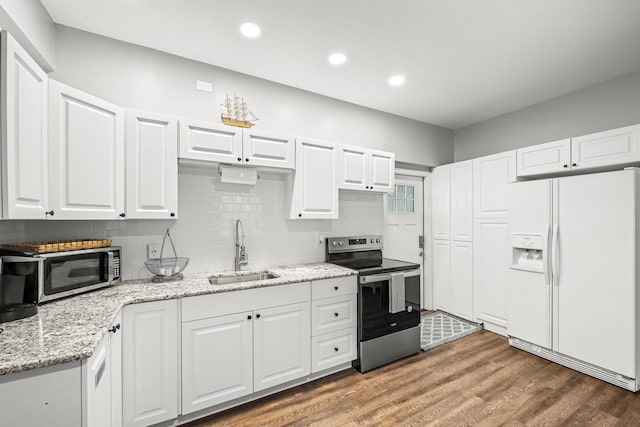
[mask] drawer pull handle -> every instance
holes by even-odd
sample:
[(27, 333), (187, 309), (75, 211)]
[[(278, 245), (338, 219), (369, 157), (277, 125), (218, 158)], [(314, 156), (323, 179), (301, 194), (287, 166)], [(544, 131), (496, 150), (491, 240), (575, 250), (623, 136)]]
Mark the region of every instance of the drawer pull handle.
[(338, 352), (339, 350), (339, 348), (338, 347), (334, 347), (335, 352)]

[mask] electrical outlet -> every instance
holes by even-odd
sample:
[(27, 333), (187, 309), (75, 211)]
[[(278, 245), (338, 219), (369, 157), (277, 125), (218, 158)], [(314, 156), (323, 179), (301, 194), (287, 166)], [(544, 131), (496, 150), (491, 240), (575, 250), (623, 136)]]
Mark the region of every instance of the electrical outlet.
[(159, 248), (157, 243), (151, 243), (147, 245), (147, 259), (152, 259), (159, 258)]

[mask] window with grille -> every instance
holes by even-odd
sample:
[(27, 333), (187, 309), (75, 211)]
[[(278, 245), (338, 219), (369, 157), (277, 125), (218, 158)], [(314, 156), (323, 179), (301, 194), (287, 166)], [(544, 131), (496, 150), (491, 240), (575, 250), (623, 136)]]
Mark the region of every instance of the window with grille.
[(393, 215), (404, 214), (415, 214), (414, 203), (414, 195), (415, 193), (413, 185), (397, 184), (399, 185), (395, 185), (395, 192), (388, 194), (388, 213)]

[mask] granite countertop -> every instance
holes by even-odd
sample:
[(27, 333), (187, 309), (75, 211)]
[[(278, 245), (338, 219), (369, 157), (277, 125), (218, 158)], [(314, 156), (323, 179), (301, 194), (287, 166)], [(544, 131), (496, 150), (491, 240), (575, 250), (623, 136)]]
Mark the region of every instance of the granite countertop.
[[(326, 263), (316, 263), (287, 266), (279, 266), (266, 269), (280, 277), (272, 279), (222, 285), (211, 285), (206, 278), (212, 274), (199, 274), (185, 275), (184, 280), (170, 283), (153, 283), (149, 279), (126, 281), (108, 288), (63, 299), (38, 306), (38, 314), (28, 318), (0, 324), (0, 375), (12, 373), (84, 359), (91, 356), (110, 326), (115, 317), (124, 305), (137, 303), (240, 290), (354, 275), (357, 271)], [(213, 273), (214, 276), (244, 275), (251, 272), (231, 272)]]

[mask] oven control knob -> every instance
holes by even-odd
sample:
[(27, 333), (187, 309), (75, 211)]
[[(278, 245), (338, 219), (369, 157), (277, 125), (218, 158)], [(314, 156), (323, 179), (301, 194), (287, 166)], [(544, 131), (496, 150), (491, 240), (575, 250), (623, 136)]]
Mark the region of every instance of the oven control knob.
[(378, 237), (376, 240), (376, 244), (377, 242), (379, 244), (381, 241)]
[(336, 240), (335, 242), (334, 240), (332, 243), (333, 246), (336, 246), (337, 244)]
[(412, 312), (413, 310), (413, 308), (410, 304), (407, 308), (407, 312)]
[(374, 238), (370, 239), (370, 243), (373, 244), (374, 243), (374, 239), (372, 239)]
[(339, 246), (343, 246), (343, 241), (339, 241)]

